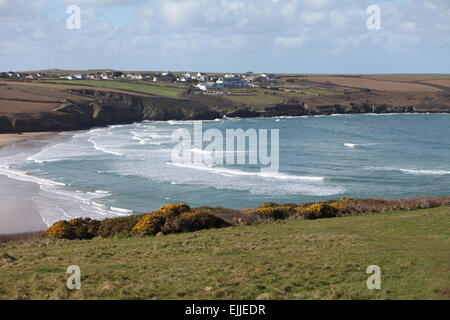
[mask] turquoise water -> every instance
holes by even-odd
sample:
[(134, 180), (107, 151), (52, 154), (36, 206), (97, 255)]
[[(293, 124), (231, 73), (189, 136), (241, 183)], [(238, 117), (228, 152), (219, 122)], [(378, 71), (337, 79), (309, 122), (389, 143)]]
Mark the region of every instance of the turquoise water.
[(171, 139), (172, 131), (183, 128), (193, 131), (193, 122), (147, 122), (138, 124), (100, 128), (73, 134), (63, 133), (38, 149), (26, 151), (12, 161), (2, 160), (2, 173), (14, 178), (41, 184), (42, 193), (35, 200), (48, 225), (62, 218), (66, 219), (77, 216), (105, 217), (152, 211), (164, 204), (182, 202), (195, 206), (220, 206), (236, 208), (254, 207), (268, 201), (283, 203), (354, 197), (404, 198), (408, 197), (450, 195), (450, 114), (404, 114), (400, 115), (358, 115), (257, 119), (231, 119), (203, 122), (203, 129), (217, 128), (225, 133), (225, 129), (280, 129), (280, 169), (278, 173), (261, 174), (258, 165), (222, 166), (209, 167), (176, 166), (171, 163), (171, 151), (175, 144)]

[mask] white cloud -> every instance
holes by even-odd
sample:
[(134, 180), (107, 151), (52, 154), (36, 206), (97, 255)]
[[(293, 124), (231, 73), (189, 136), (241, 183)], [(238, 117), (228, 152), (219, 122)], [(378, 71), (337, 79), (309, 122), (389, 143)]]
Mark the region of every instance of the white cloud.
[(324, 11), (304, 11), (306, 12), (302, 12), (300, 16), (300, 21), (305, 24), (310, 25), (316, 24), (324, 21), (326, 17), (326, 12)]
[(142, 4), (146, 2), (148, 2), (148, 0), (63, 0), (63, 3), (68, 6), (69, 5), (77, 5), (81, 7), (87, 8), (98, 7), (103, 7), (124, 6)]
[(299, 35), (301, 36), (293, 37), (288, 37), (278, 36), (275, 40), (275, 44), (280, 47), (291, 48), (297, 48), (301, 47), (304, 43), (306, 39), (307, 38), (303, 35)]

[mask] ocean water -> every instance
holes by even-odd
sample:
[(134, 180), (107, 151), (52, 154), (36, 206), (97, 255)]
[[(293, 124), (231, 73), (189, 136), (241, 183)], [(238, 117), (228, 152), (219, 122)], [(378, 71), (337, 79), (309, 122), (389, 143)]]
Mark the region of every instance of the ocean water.
[(93, 129), (89, 131), (61, 134), (25, 148), (3, 149), (0, 153), (0, 174), (19, 180), (39, 184), (41, 191), (33, 200), (48, 226), (58, 220), (79, 217), (104, 218), (152, 211), (165, 204), (183, 202), (196, 206), (221, 206), (235, 208), (255, 207), (266, 201), (285, 203), (356, 197), (404, 198), (419, 196), (438, 196), (450, 194), (450, 114), (405, 114), (373, 115), (372, 114), (260, 119), (226, 119), (203, 122), (203, 129), (218, 129), (225, 134), (225, 129), (279, 129), (280, 170), (274, 173), (261, 173), (259, 165), (174, 165), (170, 157), (175, 144), (170, 137), (175, 129), (186, 129), (193, 132), (193, 122), (186, 121), (150, 122)]

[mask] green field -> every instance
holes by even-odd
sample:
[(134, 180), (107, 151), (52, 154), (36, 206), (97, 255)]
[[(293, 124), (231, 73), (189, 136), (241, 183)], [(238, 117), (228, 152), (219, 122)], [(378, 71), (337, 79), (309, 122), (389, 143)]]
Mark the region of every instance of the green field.
[[(263, 299), (450, 299), (450, 207), (442, 208), (349, 216), (340, 218), (313, 220), (292, 219), (255, 225), (159, 237), (112, 239), (96, 239), (88, 241), (77, 241), (41, 239), (0, 244), (0, 299)], [(79, 265), (82, 275), (82, 289), (73, 291), (66, 289), (66, 268), (70, 265)], [(366, 285), (367, 278), (366, 267), (377, 264), (381, 269), (381, 290), (369, 291)]]
[(174, 98), (180, 98), (186, 87), (185, 85), (169, 84), (155, 84), (143, 81), (135, 81), (131, 82), (121, 81), (99, 80), (44, 80), (40, 82), (60, 83), (78, 85), (87, 85), (96, 87), (116, 89), (126, 90), (150, 94), (167, 97)]
[(296, 89), (297, 92), (293, 92), (260, 88), (256, 88), (252, 89), (239, 89), (229, 90), (232, 95), (226, 95), (224, 99), (243, 105), (260, 106), (271, 105), (283, 102), (285, 99), (294, 98), (301, 99), (306, 97), (321, 96), (342, 96), (343, 93), (318, 88)]

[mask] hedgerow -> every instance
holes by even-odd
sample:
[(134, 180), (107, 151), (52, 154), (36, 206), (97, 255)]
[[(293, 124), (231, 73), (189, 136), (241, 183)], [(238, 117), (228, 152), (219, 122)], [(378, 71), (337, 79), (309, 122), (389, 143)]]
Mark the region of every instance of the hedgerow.
[(278, 220), (292, 218), (302, 218), (308, 220), (339, 217), (350, 213), (381, 212), (387, 210), (408, 210), (430, 208), (446, 205), (450, 205), (450, 197), (441, 197), (437, 198), (421, 198), (405, 200), (359, 199), (345, 198), (317, 203), (289, 204), (280, 205), (272, 202), (264, 203), (256, 209), (237, 210), (206, 207), (192, 209), (186, 204), (174, 204), (163, 206), (159, 210), (142, 215), (134, 215), (126, 217), (107, 219), (101, 221), (80, 218), (67, 221), (59, 221), (47, 229), (46, 234), (50, 237), (65, 239), (91, 239), (95, 237), (128, 237), (132, 235), (153, 236), (161, 232), (165, 234), (199, 231), (204, 229), (219, 228), (242, 224), (253, 224), (267, 220)]

